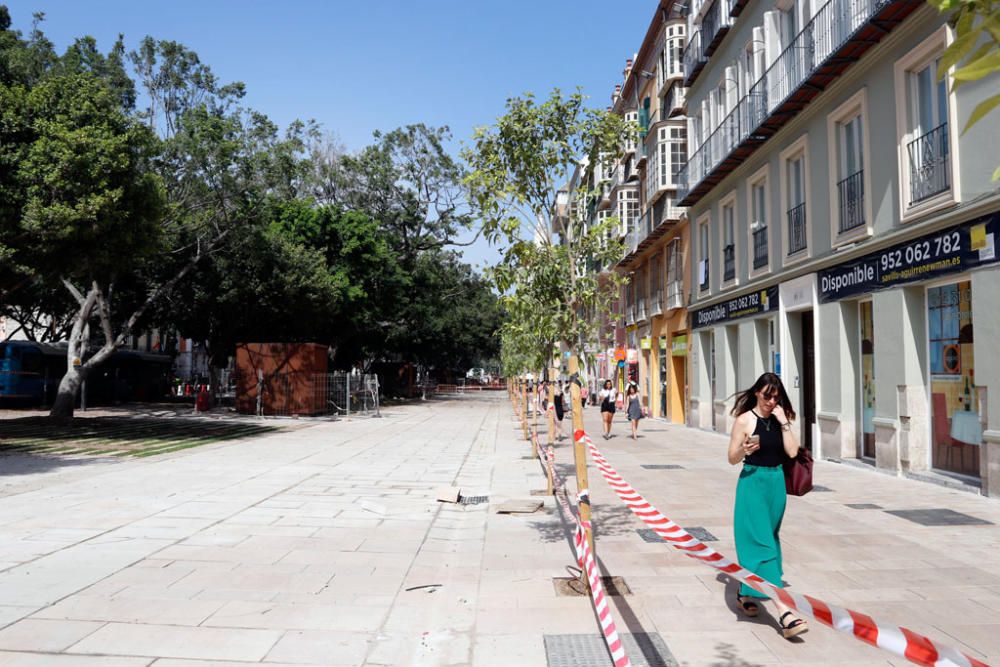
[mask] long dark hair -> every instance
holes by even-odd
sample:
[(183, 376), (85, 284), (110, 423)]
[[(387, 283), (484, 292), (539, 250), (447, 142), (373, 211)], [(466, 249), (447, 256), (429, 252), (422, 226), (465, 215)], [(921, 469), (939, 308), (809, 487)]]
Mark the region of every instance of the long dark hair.
[(610, 379), (606, 379), (602, 385), (602, 389), (613, 389), (613, 384), (611, 380)]
[(777, 395), (777, 403), (782, 407), (790, 422), (795, 419), (795, 412), (792, 407), (786, 391), (779, 376), (770, 372), (764, 372), (756, 381), (753, 386), (738, 395), (730, 415), (738, 416), (756, 407), (757, 403), (756, 392), (763, 392), (765, 396)]

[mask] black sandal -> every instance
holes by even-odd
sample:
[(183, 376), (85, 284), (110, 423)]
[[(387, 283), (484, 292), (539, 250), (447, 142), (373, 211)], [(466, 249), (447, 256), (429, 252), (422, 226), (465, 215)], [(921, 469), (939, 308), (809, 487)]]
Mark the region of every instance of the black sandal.
[(756, 617), (759, 612), (759, 606), (753, 599), (751, 596), (745, 596), (737, 594), (736, 599), (737, 603), (745, 615), (749, 617)]
[[(784, 638), (790, 639), (809, 630), (807, 622), (803, 619), (794, 616), (790, 610), (780, 616), (779, 621)], [(785, 617), (793, 615), (793, 618), (789, 623), (785, 624)]]

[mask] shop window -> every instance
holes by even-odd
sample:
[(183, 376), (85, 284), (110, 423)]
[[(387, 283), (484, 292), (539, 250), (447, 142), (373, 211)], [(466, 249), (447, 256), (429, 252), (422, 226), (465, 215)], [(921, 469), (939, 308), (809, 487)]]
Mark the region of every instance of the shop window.
[(930, 357), (930, 376), (932, 449), (932, 464), (935, 468), (977, 476), (979, 475), (979, 447), (982, 442), (983, 427), (974, 370), (973, 341), (973, 316), (971, 300), (971, 282), (964, 281), (938, 287), (929, 288), (927, 292), (928, 330)]

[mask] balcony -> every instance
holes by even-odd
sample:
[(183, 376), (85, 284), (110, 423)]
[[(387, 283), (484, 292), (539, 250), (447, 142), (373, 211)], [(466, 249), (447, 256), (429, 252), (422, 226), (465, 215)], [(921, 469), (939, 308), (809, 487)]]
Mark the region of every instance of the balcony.
[(639, 297), (637, 304), (637, 309), (636, 322), (639, 323), (643, 322), (647, 320), (647, 314), (646, 310), (647, 304), (645, 297)]
[(948, 124), (945, 123), (909, 143), (907, 147), (910, 165), (910, 198), (909, 205), (912, 206), (950, 189), (949, 166)]
[(684, 307), (683, 288), (683, 282), (679, 279), (671, 280), (667, 285), (667, 290), (666, 307), (668, 311), (675, 310)]
[(659, 120), (663, 120), (683, 114), (685, 109), (686, 99), (686, 89), (680, 81), (675, 81), (668, 91), (665, 97), (665, 103), (660, 109)]
[(652, 317), (661, 315), (663, 311), (663, 293), (662, 289), (656, 289), (650, 297), (649, 300), (649, 316)]
[(731, 25), (729, 14), (729, 0), (714, 0), (702, 19), (701, 28), (704, 44), (704, 54), (706, 59), (712, 55), (728, 31)]
[(637, 307), (635, 303), (626, 304), (624, 309), (625, 321), (626, 326), (631, 326), (636, 323)]
[(723, 258), (724, 262), (723, 281), (726, 282), (735, 279), (735, 248), (734, 244), (730, 243), (723, 248)]
[(672, 206), (665, 197), (660, 200), (666, 204), (659, 206), (652, 206), (646, 210), (630, 229), (626, 241), (626, 252), (619, 264), (623, 267), (628, 266), (643, 252), (669, 231), (677, 222), (680, 216), (678, 210)]
[(863, 170), (859, 170), (838, 183), (839, 223), (838, 229), (841, 234), (865, 225), (864, 204), (864, 189)]
[(788, 255), (794, 254), (805, 249), (807, 245), (805, 203), (803, 202), (787, 211), (788, 228), (789, 232)]
[(708, 259), (704, 259), (703, 262), (704, 269), (700, 279), (699, 286), (700, 290), (704, 291), (709, 289), (710, 279), (710, 263)]
[(690, 86), (700, 73), (704, 67), (707, 61), (702, 48), (701, 31), (697, 29), (689, 38), (683, 54), (684, 68), (684, 86)]
[(753, 269), (759, 269), (768, 265), (768, 233), (766, 225), (762, 225), (752, 232), (753, 244)]
[[(678, 175), (680, 205), (689, 206), (694, 204), (786, 124), (865, 53), (887, 35), (921, 4), (904, 0), (829, 0), (791, 42), (707, 139), (690, 157), (687, 164)], [(689, 72), (688, 65), (691, 42), (685, 54), (685, 73)], [(692, 59), (692, 75), (687, 77), (689, 85), (696, 73)]]

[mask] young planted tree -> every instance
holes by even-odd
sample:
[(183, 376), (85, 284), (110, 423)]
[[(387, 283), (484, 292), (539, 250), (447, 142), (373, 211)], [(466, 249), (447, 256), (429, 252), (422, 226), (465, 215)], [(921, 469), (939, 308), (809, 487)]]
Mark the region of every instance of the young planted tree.
[[(566, 97), (557, 89), (541, 104), (531, 94), (507, 100), (506, 111), (491, 127), (477, 128), (472, 146), (463, 153), (471, 169), (465, 181), (486, 238), (507, 244), (501, 262), (491, 270), (514, 322), (525, 331), (523, 338), (537, 341), (541, 350), (546, 340), (562, 343), (569, 351), (569, 372), (577, 375), (579, 354), (587, 342), (595, 339), (600, 317), (611, 316), (610, 304), (620, 287), (620, 277), (613, 273), (602, 278), (592, 267), (609, 265), (620, 258), (624, 248), (608, 233), (616, 219), (590, 225), (585, 214), (594, 195), (580, 182), (571, 202), (562, 188), (578, 166), (618, 154), (627, 136), (637, 129), (616, 115), (584, 107), (584, 96), (578, 91)], [(585, 456), (581, 444), (576, 449), (578, 487), (586, 488)], [(581, 413), (574, 408), (574, 431), (583, 427)], [(579, 405), (579, 384), (571, 386), (574, 407)], [(589, 505), (581, 502), (581, 514), (589, 518)], [(540, 359), (528, 358), (539, 368)]]

